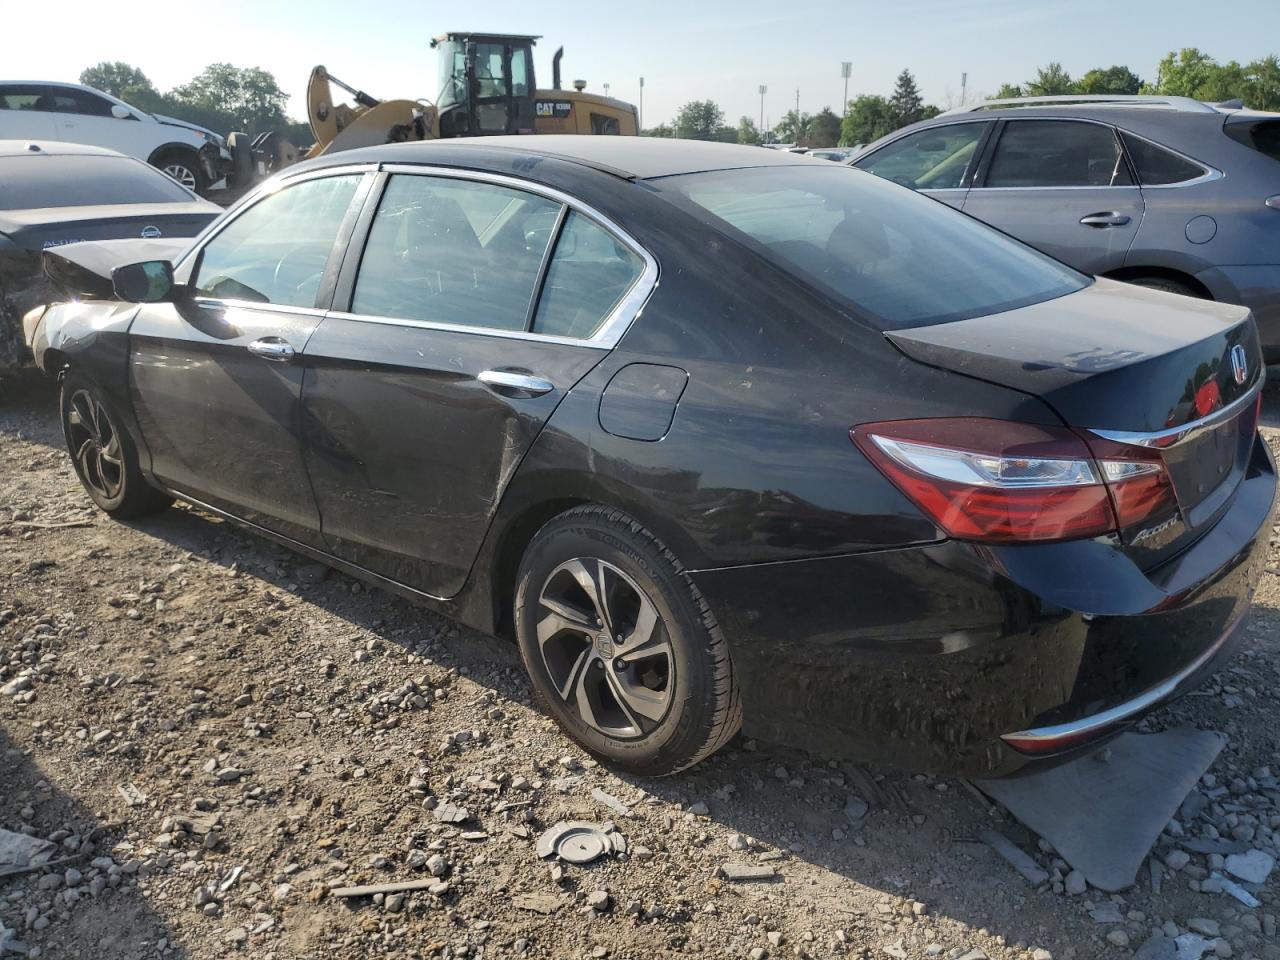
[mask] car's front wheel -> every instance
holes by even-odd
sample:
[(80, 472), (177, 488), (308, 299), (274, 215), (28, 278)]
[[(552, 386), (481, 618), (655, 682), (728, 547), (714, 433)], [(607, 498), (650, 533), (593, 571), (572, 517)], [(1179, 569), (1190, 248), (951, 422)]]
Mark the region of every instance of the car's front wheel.
[(204, 175), (197, 157), (192, 153), (171, 149), (152, 160), (155, 166), (188, 189), (202, 195), (207, 186), (207, 179)]
[(73, 371), (63, 379), (60, 404), (64, 435), (77, 477), (95, 504), (111, 516), (122, 519), (137, 517), (156, 512), (172, 504), (172, 499), (148, 484), (140, 471), (136, 449), (128, 433), (98, 387)]
[(741, 725), (740, 699), (727, 644), (707, 605), (674, 556), (653, 535), (621, 512), (596, 505), (572, 509), (547, 523), (530, 544), (518, 573), (514, 616), (521, 653), (537, 692), (566, 734), (594, 755), (623, 769), (643, 775), (668, 775), (694, 764), (727, 743)]

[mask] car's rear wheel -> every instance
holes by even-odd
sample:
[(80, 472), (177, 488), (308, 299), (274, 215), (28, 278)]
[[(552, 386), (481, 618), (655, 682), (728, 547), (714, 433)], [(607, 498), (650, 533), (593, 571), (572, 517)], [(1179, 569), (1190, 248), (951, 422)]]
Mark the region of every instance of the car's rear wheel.
[(202, 195), (208, 184), (197, 158), (194, 154), (185, 151), (171, 150), (156, 157), (152, 164), (187, 188)]
[(137, 452), (128, 433), (98, 387), (73, 371), (63, 379), (61, 394), (61, 416), (64, 434), (77, 476), (94, 503), (111, 516), (123, 519), (137, 517), (156, 512), (172, 504), (172, 499), (147, 483), (139, 468)]
[(594, 755), (623, 769), (643, 775), (669, 775), (697, 762), (727, 742), (741, 725), (741, 703), (727, 644), (709, 608), (674, 556), (649, 531), (617, 510), (594, 506), (575, 508), (551, 520), (538, 532), (525, 554), (517, 579), (515, 618), (520, 651), (537, 692), (566, 734)]

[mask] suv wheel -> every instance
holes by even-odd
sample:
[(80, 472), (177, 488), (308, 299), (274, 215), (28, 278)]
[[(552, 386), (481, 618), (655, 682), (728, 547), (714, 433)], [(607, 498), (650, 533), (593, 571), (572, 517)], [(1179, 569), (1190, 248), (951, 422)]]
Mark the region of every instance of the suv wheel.
[(515, 618), (520, 651), (537, 692), (563, 730), (592, 754), (623, 769), (643, 775), (666, 775), (691, 766), (726, 743), (741, 726), (740, 698), (726, 642), (707, 605), (674, 556), (647, 530), (620, 512), (602, 507), (582, 507), (561, 514), (538, 531), (520, 566), (515, 602)]
[(187, 152), (174, 150), (163, 153), (152, 162), (155, 166), (188, 189), (202, 195), (207, 185), (207, 181), (200, 166), (198, 158)]

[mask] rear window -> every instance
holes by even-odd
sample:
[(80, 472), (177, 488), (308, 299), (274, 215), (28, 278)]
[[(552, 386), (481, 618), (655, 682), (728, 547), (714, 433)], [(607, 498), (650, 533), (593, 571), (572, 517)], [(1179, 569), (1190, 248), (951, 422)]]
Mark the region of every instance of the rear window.
[(711, 223), (812, 285), (849, 301), (881, 329), (887, 330), (952, 321), (1008, 310), (1065, 295), (1087, 285), (1088, 279), (1058, 262), (937, 201), (851, 168), (806, 166), (741, 169), (672, 177), (660, 182), (685, 199)]
[(126, 157), (34, 155), (0, 157), (0, 210), (32, 209), (113, 204), (179, 203), (193, 201), (195, 197), (166, 175), (143, 163)]
[(1228, 136), (1240, 143), (1270, 157), (1280, 162), (1280, 120), (1269, 119), (1251, 122), (1241, 121), (1227, 123), (1225, 131)]
[(1166, 185), (1185, 182), (1202, 176), (1207, 172), (1204, 167), (1139, 137), (1123, 132), (1122, 137), (1141, 184), (1145, 186)]

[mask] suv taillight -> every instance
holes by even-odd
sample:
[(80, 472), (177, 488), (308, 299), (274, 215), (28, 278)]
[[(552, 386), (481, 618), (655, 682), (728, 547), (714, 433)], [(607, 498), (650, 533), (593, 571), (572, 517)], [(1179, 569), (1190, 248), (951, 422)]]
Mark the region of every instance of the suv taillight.
[(862, 424), (849, 431), (853, 442), (890, 480), (952, 538), (984, 542), (1037, 542), (1083, 538), (1117, 532), (1176, 504), (1168, 474), (1157, 451), (1085, 439), (1067, 428), (979, 418), (947, 418)]

